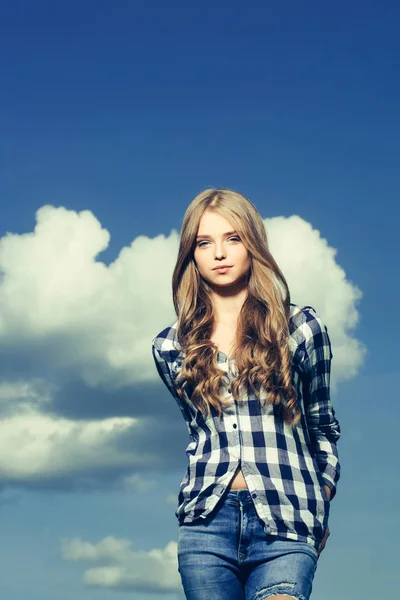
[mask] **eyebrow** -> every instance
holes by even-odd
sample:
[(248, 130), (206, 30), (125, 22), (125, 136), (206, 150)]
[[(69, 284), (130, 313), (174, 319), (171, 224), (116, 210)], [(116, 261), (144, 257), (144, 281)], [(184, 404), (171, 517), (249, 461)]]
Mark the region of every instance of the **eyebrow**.
[[(201, 238), (209, 238), (213, 237), (207, 234), (201, 234), (197, 236), (196, 239), (197, 240)], [(228, 231), (230, 232), (226, 232), (222, 235), (226, 236), (234, 234), (238, 234), (237, 233), (236, 231)]]

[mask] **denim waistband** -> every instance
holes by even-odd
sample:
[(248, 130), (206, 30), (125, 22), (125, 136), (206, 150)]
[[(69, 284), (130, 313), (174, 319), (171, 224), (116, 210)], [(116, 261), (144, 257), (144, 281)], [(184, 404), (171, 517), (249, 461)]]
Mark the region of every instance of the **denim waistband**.
[(226, 497), (232, 499), (236, 500), (239, 503), (240, 500), (242, 504), (245, 504), (249, 502), (252, 502), (251, 494), (248, 488), (245, 488), (241, 489), (229, 489), (226, 494)]

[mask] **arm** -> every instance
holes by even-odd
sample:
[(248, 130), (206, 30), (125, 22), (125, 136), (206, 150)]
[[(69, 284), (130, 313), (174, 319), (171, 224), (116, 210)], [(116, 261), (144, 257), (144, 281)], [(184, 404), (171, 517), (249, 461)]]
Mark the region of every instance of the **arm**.
[(331, 500), (331, 488), (329, 486), (325, 485), (324, 486), (325, 490), (329, 500)]
[(172, 381), (167, 364), (164, 358), (162, 358), (159, 351), (155, 346), (153, 341), (152, 348), (152, 353), (156, 368), (159, 375), (161, 379), (169, 391), (173, 396), (177, 400), (178, 396), (173, 385)]
[(307, 386), (305, 397), (305, 408), (307, 425), (315, 457), (323, 478), (325, 489), (329, 488), (328, 497), (331, 501), (336, 493), (336, 486), (340, 476), (340, 466), (336, 442), (340, 437), (340, 426), (330, 399), (330, 383), (331, 361), (333, 357), (328, 331), (318, 315), (312, 308), (308, 307), (306, 334), (304, 364)]
[(190, 429), (190, 415), (184, 401), (180, 398), (176, 391), (167, 362), (161, 355), (159, 350), (155, 347), (153, 339), (152, 349), (152, 353), (155, 364), (159, 375), (161, 379), (175, 400), (181, 412), (186, 424), (190, 437), (192, 437), (192, 433)]

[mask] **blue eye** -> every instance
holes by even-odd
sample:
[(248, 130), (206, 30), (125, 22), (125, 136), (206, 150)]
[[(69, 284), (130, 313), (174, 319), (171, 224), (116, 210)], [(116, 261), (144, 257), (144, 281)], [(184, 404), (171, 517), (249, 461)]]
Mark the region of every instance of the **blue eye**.
[[(203, 243), (204, 244), (210, 243), (207, 241), (201, 241), (197, 243), (198, 247), (202, 247)], [(232, 236), (232, 237), (228, 239), (231, 240), (236, 240), (240, 241), (240, 238), (237, 236)]]

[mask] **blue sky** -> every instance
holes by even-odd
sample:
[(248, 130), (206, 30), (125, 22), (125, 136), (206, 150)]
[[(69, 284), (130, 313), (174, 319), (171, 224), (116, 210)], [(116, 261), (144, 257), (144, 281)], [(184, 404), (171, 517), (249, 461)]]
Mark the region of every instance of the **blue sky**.
[[(343, 472), (331, 508), (330, 537), (318, 563), (312, 600), (367, 600), (396, 595), (398, 539), (397, 425), (400, 415), (395, 388), (399, 376), (394, 319), (398, 287), (398, 229), (400, 102), (398, 25), (400, 9), (394, 2), (220, 2), (190, 6), (184, 2), (14, 1), (0, 7), (0, 415), (3, 433), (0, 442), (1, 593), (8, 600), (115, 600), (126, 596), (141, 600), (182, 600), (173, 565), (178, 526), (174, 514), (179, 483), (186, 469), (187, 431), (176, 405), (157, 377), (150, 352), (150, 340), (174, 319), (170, 284), (182, 218), (188, 203), (206, 186), (232, 187), (250, 197), (264, 218), (272, 249), (290, 285), (293, 302), (312, 304), (325, 320), (333, 343), (332, 400), (343, 431), (338, 448)], [(120, 577), (125, 564), (132, 580)], [(115, 585), (104, 584), (117, 572)]]

